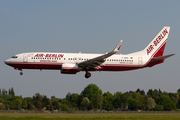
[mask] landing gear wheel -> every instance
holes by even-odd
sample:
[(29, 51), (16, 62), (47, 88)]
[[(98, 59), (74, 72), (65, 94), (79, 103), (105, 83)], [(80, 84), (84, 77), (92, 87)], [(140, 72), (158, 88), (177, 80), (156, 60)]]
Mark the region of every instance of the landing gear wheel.
[(20, 72), (20, 75), (23, 75), (23, 72)]
[(86, 72), (85, 77), (86, 78), (87, 78), (91, 77), (91, 73), (90, 72)]

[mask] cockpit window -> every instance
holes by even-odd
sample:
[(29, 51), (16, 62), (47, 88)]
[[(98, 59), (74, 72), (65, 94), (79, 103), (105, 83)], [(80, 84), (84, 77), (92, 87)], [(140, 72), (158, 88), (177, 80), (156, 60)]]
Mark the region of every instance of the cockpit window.
[(18, 56), (13, 56), (10, 58), (18, 58)]

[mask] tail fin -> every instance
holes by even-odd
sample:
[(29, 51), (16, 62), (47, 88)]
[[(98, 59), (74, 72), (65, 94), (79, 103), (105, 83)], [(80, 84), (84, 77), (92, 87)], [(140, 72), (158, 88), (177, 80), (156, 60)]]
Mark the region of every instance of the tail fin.
[(155, 37), (148, 45), (143, 51), (147, 53), (145, 54), (151, 58), (154, 58), (159, 57), (163, 55), (164, 49), (166, 44), (170, 29), (170, 27), (163, 27), (163, 28)]

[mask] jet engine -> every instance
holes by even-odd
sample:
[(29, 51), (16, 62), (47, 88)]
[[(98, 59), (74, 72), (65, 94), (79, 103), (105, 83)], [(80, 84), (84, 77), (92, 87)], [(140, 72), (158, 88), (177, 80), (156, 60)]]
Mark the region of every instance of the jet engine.
[(80, 71), (79, 70), (79, 69), (77, 65), (78, 64), (66, 63), (64, 64), (62, 64), (61, 69), (61, 73), (64, 74), (75, 74)]

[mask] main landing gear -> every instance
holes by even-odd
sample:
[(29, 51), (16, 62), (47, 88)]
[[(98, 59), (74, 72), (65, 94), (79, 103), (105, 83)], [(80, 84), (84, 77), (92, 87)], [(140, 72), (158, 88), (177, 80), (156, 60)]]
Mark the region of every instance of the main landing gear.
[(87, 78), (91, 77), (91, 73), (87, 71), (86, 70), (85, 77), (86, 78)]

